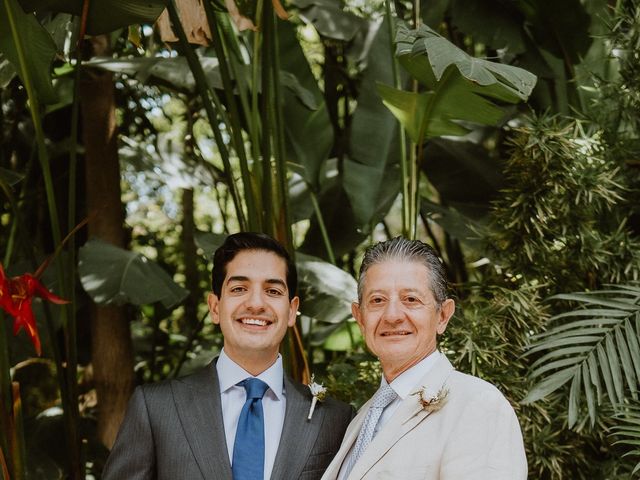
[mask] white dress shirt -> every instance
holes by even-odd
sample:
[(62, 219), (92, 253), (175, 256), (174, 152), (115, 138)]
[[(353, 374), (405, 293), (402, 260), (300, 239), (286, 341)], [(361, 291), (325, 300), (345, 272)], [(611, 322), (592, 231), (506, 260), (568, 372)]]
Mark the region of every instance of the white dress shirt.
[[(415, 365), (399, 375), (389, 385), (383, 375), (381, 382), (381, 387), (388, 384), (398, 395), (383, 411), (374, 430), (374, 438), (378, 433), (391, 418), (398, 408), (401, 402), (423, 385), (418, 384), (433, 366), (442, 354), (437, 349)], [(349, 452), (346, 456), (338, 476), (338, 480), (346, 480), (345, 469), (348, 463), (347, 460), (350, 456), (355, 445), (355, 441)]]
[[(264, 416), (265, 452), (264, 479), (269, 479), (272, 472), (284, 422), (286, 403), (284, 384), (284, 375), (281, 356), (279, 354), (276, 362), (270, 367), (256, 377), (266, 383), (269, 387), (262, 400)], [(235, 438), (238, 423), (241, 411), (246, 401), (246, 392), (243, 387), (236, 384), (252, 376), (227, 356), (223, 348), (216, 364), (220, 387), (223, 419), (227, 447), (230, 463), (232, 463)]]

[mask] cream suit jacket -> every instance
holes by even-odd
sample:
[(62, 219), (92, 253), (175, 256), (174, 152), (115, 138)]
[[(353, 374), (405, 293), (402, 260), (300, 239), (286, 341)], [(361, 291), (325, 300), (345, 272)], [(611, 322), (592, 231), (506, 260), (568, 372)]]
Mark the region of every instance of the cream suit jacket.
[[(425, 386), (436, 392), (443, 387), (448, 389), (448, 394), (440, 410), (429, 413), (420, 404), (417, 395), (409, 395), (375, 437), (360, 458), (349, 475), (348, 480), (374, 479), (425, 480), (525, 480), (527, 476), (527, 465), (521, 431), (514, 410), (502, 394), (492, 385), (475, 377), (457, 372), (443, 354), (415, 389)], [(369, 406), (368, 401), (349, 425), (339, 451), (323, 476), (321, 480), (335, 480), (346, 457), (357, 438)]]

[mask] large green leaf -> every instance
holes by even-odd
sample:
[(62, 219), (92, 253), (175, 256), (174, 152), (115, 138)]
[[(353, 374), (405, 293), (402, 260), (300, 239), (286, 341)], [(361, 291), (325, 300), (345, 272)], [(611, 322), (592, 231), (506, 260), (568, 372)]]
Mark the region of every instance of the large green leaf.
[(350, 12), (345, 11), (341, 1), (337, 0), (295, 0), (292, 2), (300, 8), (300, 17), (307, 22), (313, 24), (316, 29), (323, 37), (346, 42), (351, 41), (361, 28), (365, 21), (361, 18)]
[(555, 316), (550, 320), (556, 325), (548, 331), (533, 338), (533, 342), (528, 352), (529, 356), (543, 354), (531, 365), (531, 378), (542, 378), (531, 390), (522, 402), (530, 403), (541, 399), (560, 388), (571, 380), (568, 402), (568, 419), (570, 428), (580, 422), (581, 404), (580, 392), (584, 391), (588, 414), (592, 424), (596, 421), (596, 406), (602, 402), (601, 391), (606, 391), (610, 403), (617, 408), (630, 397), (638, 399), (638, 381), (640, 377), (640, 347), (637, 342), (640, 331), (640, 287), (626, 285), (603, 291), (556, 295), (552, 299), (576, 301), (581, 308)]
[[(87, 20), (87, 34), (92, 35), (104, 34), (129, 25), (145, 23), (154, 23), (165, 8), (169, 0), (100, 0), (89, 2), (89, 10)], [(25, 11), (52, 12), (61, 12), (81, 16), (84, 0), (19, 0)]]
[(325, 323), (339, 324), (351, 316), (351, 303), (357, 300), (357, 285), (355, 280), (351, 275), (331, 264), (313, 256), (297, 253), (296, 257), (299, 274), (299, 291), (302, 298), (301, 311), (306, 315)]
[(397, 165), (400, 157), (397, 122), (385, 107), (375, 92), (374, 86), (379, 82), (393, 83), (391, 40), (389, 36), (389, 19), (374, 24), (370, 27), (378, 29), (367, 59), (367, 67), (363, 73), (358, 98), (351, 125), (349, 143), (349, 156), (345, 158), (343, 184), (352, 206), (357, 225), (367, 231), (373, 218), (385, 213), (385, 208), (389, 208), (390, 204), (387, 200), (390, 195), (395, 198), (400, 187)]
[(80, 249), (78, 270), (82, 286), (95, 302), (99, 304), (113, 304), (120, 305), (126, 303), (140, 305), (161, 302), (165, 308), (170, 308), (179, 303), (188, 295), (188, 291), (177, 284), (171, 278), (159, 265), (140, 254), (119, 248), (105, 242), (97, 240), (91, 240)]
[[(83, 66), (97, 68), (117, 73), (125, 74), (135, 78), (145, 84), (153, 84), (162, 86), (186, 93), (194, 93), (196, 89), (194, 77), (184, 57), (169, 58), (157, 57), (122, 58), (116, 59), (109, 57), (95, 57), (88, 61), (83, 62)], [(212, 88), (222, 89), (223, 87), (218, 65), (218, 60), (210, 57), (200, 57), (200, 62), (203, 68), (207, 81)]]
[[(21, 70), (16, 39), (20, 42), (25, 52), (25, 66), (38, 99), (42, 104), (53, 103), (57, 100), (51, 80), (51, 65), (56, 52), (56, 45), (47, 30), (39, 23), (34, 15), (25, 13), (16, 0), (4, 0), (0, 5), (0, 51), (9, 62), (24, 82), (23, 72)], [(13, 38), (11, 25), (9, 21), (10, 13), (15, 23), (18, 39)], [(8, 78), (10, 72), (7, 66), (3, 67), (4, 75)]]
[(411, 92), (399, 90), (384, 84), (378, 84), (378, 90), (386, 105), (406, 129), (414, 142), (421, 143), (427, 138), (445, 135), (461, 135), (470, 131), (460, 122), (469, 122), (488, 125), (496, 124), (505, 114), (503, 103), (515, 103), (527, 99), (535, 85), (536, 77), (524, 69), (472, 57), (425, 25), (416, 30), (410, 30), (401, 23), (396, 36), (396, 53), (402, 65), (417, 79), (428, 88), (423, 92)]
[(287, 162), (300, 167), (295, 170), (317, 194), (319, 190), (319, 177), (322, 164), (328, 159), (334, 140), (333, 130), (322, 94), (313, 75), (297, 37), (294, 24), (287, 22), (278, 22), (278, 45), (280, 50), (281, 70), (281, 77), (285, 79), (283, 93), (283, 113)]
[(438, 192), (441, 203), (447, 207), (455, 208), (462, 214), (475, 220), (479, 220), (486, 216), (490, 210), (492, 201), (496, 198), (500, 189), (504, 188), (504, 179), (502, 173), (502, 166), (497, 158), (491, 155), (485, 145), (492, 142), (495, 138), (492, 134), (496, 129), (476, 129), (473, 133), (473, 138), (461, 137), (432, 139), (425, 146), (421, 163), (421, 168)]

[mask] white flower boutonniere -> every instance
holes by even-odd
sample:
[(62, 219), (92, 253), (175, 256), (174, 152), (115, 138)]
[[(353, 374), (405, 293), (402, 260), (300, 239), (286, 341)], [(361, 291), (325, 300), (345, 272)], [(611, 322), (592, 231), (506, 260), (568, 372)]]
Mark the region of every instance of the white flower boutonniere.
[(412, 394), (417, 395), (422, 408), (429, 413), (435, 412), (441, 409), (447, 401), (448, 389), (443, 387), (439, 391), (435, 392), (427, 387), (423, 386), (417, 391)]
[(313, 397), (308, 416), (307, 420), (311, 420), (317, 401), (324, 401), (326, 395), (327, 389), (321, 384), (315, 383), (313, 374), (311, 378), (311, 382), (308, 386)]

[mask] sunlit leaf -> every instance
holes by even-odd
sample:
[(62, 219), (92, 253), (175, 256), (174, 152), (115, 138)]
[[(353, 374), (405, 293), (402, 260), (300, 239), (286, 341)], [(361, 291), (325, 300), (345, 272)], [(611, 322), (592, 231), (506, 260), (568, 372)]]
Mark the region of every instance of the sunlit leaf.
[(137, 253), (119, 248), (105, 242), (97, 240), (90, 240), (80, 249), (78, 269), (82, 286), (96, 303), (121, 305), (127, 303), (138, 305), (160, 302), (167, 308), (171, 308), (180, 302), (188, 295), (188, 291), (176, 284), (168, 274), (156, 263)]

